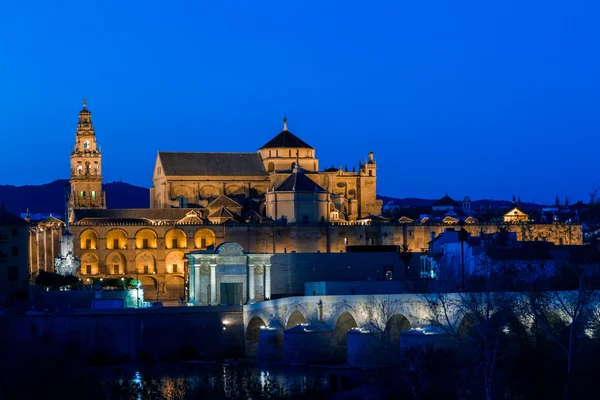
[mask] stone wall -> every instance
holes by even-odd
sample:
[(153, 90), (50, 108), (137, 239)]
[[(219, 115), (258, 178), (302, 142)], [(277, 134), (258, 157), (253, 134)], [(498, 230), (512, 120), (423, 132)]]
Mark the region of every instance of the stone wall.
[(0, 350), (6, 359), (31, 357), (33, 362), (39, 357), (69, 359), (75, 362), (144, 360), (150, 358), (157, 360), (177, 359), (183, 355), (196, 354), (204, 358), (241, 355), (244, 350), (244, 333), (241, 307), (173, 307), (171, 308), (135, 310), (98, 310), (65, 315), (0, 316)]

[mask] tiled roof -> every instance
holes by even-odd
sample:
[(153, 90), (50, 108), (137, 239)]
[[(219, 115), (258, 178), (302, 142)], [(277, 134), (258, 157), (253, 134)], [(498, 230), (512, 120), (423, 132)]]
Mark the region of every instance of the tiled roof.
[(308, 148), (312, 149), (314, 148), (290, 132), (285, 129), (259, 149), (274, 148)]
[(305, 175), (303, 168), (298, 168), (273, 190), (277, 192), (290, 192), (294, 191), (299, 192), (299, 191), (310, 192), (325, 192), (327, 191)]
[(224, 152), (220, 153), (198, 152), (159, 152), (159, 156), (165, 175), (196, 176), (268, 176), (263, 164), (258, 153), (228, 153)]
[(193, 210), (201, 214), (202, 209), (178, 208), (145, 208), (143, 209), (84, 209), (74, 210), (75, 218), (78, 221), (86, 218), (93, 219), (111, 219), (128, 220), (135, 219), (166, 220), (177, 221), (185, 217), (187, 213)]
[(27, 221), (7, 211), (6, 210), (4, 205), (0, 205), (0, 226), (18, 226), (22, 225), (24, 226), (29, 225)]
[(242, 208), (242, 205), (241, 205), (227, 196), (221, 195), (214, 200), (206, 206), (207, 208), (211, 209), (220, 207), (233, 208)]
[(454, 206), (459, 206), (459, 203), (455, 201), (450, 197), (447, 195), (445, 195), (445, 196), (433, 204), (433, 207)]

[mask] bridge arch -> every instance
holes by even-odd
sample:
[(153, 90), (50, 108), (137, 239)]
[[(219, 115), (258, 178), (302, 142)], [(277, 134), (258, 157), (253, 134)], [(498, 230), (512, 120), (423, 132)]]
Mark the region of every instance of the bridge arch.
[(401, 333), (410, 330), (411, 326), (410, 322), (407, 317), (402, 314), (396, 313), (391, 316), (387, 322), (385, 328), (385, 336), (388, 343), (391, 349), (395, 352), (400, 350), (400, 343)]
[(253, 316), (249, 321), (246, 327), (245, 332), (246, 354), (250, 356), (255, 356), (257, 351), (259, 340), (260, 334), (260, 330), (267, 325), (266, 321), (260, 316)]
[(285, 329), (289, 329), (294, 327), (300, 324), (308, 322), (305, 316), (304, 310), (299, 307), (291, 311), (286, 320)]
[(336, 360), (345, 362), (347, 359), (347, 353), (348, 331), (358, 327), (355, 316), (348, 310), (343, 310), (336, 320), (334, 327), (333, 344), (333, 355)]

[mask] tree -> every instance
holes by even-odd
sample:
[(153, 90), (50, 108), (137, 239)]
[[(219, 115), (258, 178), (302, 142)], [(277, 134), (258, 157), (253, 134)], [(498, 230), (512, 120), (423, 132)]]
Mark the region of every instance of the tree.
[[(510, 325), (515, 321), (512, 315), (514, 297), (513, 293), (503, 292), (491, 293), (487, 284), (482, 292), (466, 292), (451, 294), (439, 293), (433, 296), (424, 296), (429, 312), (431, 325), (440, 329), (452, 339), (456, 352), (464, 366), (462, 377), (462, 387), (468, 388), (471, 374), (479, 377), (480, 385), (472, 389), (482, 392), (484, 399), (491, 400), (498, 390), (496, 380), (496, 374), (499, 362), (508, 355), (512, 348), (509, 342)], [(461, 323), (456, 322), (461, 317)]]
[(578, 354), (578, 345), (590, 329), (593, 324), (598, 300), (597, 292), (588, 288), (586, 283), (589, 266), (587, 261), (578, 262), (571, 257), (561, 268), (561, 273), (558, 277), (562, 284), (565, 278), (571, 278), (575, 284), (574, 290), (565, 290), (564, 286), (549, 285), (540, 284), (535, 277), (541, 274), (530, 274), (521, 279), (521, 284), (524, 289), (519, 308), (521, 315), (532, 322), (531, 329), (534, 334), (542, 333), (545, 338), (556, 345), (565, 358), (565, 377), (563, 387), (563, 396), (565, 400), (570, 397), (572, 375), (574, 360)]

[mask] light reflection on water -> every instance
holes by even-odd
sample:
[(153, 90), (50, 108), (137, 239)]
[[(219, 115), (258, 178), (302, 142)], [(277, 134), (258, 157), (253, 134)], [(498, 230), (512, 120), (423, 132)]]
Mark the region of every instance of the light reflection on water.
[[(209, 391), (227, 398), (245, 398), (275, 393), (279, 396), (285, 397), (302, 394), (310, 390), (325, 390), (328, 386), (329, 376), (332, 371), (321, 371), (294, 367), (278, 366), (270, 368), (249, 366), (192, 363), (154, 365), (147, 368), (142, 367), (126, 366), (121, 369), (117, 381), (114, 375), (100, 373), (109, 392), (118, 386), (118, 391), (129, 390), (129, 398), (135, 398), (141, 400), (148, 398), (154, 398), (155, 394), (160, 394), (165, 399), (180, 399), (195, 398)], [(117, 382), (117, 386), (111, 386), (111, 382)]]

